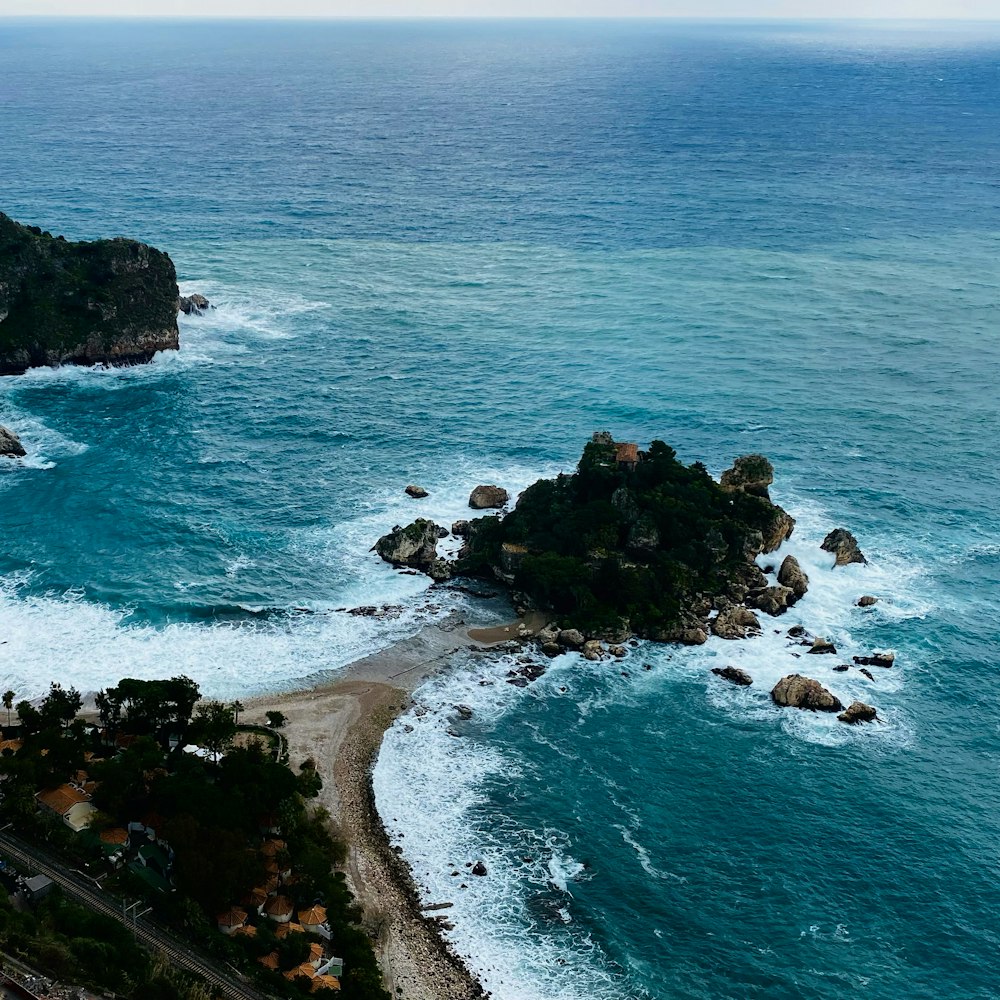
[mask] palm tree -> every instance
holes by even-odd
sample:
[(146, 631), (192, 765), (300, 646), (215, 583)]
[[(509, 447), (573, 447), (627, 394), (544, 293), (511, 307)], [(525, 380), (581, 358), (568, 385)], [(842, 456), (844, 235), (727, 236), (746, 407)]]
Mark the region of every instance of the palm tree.
[(16, 694), (13, 690), (7, 690), (2, 697), (2, 702), (8, 713), (8, 726), (11, 726), (11, 719), (10, 715)]
[(234, 718), (234, 723), (238, 724), (239, 714), (243, 711), (245, 706), (238, 700), (232, 703), (231, 707)]

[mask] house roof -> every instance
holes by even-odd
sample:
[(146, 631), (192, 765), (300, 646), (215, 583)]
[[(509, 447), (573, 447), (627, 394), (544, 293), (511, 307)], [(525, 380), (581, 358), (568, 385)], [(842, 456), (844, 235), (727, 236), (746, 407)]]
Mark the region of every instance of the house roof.
[(326, 909), (321, 906), (316, 905), (306, 910), (299, 911), (298, 916), (300, 922), (304, 925), (316, 925), (324, 923), (327, 917)]
[(0, 753), (7, 750), (11, 751), (11, 753), (15, 753), (21, 749), (23, 745), (23, 741), (20, 739), (8, 739), (0, 741)]
[(273, 931), (277, 939), (282, 939), (292, 933), (304, 933), (303, 925), (293, 922), (281, 924)]
[(276, 970), (279, 968), (279, 959), (277, 951), (274, 951), (257, 959), (259, 963), (266, 968)]
[(121, 845), (126, 843), (128, 839), (128, 833), (124, 828), (118, 827), (102, 830), (99, 836), (102, 843), (110, 845)]
[(336, 977), (329, 975), (322, 975), (314, 977), (310, 989), (311, 992), (316, 992), (322, 988), (340, 991), (340, 982)]
[(308, 963), (304, 963), (299, 966), (284, 973), (285, 978), (291, 981), (303, 977), (310, 979), (316, 978), (316, 970), (311, 967)]
[(324, 953), (323, 946), (317, 942), (312, 942), (310, 945), (310, 950), (309, 961), (315, 961), (321, 959)]
[(265, 912), (268, 914), (292, 914), (294, 907), (292, 902), (287, 896), (277, 895), (269, 898), (265, 905)]
[(638, 447), (636, 443), (618, 442), (615, 446), (615, 458), (616, 462), (627, 462), (634, 463), (638, 462)]
[(233, 935), (243, 935), (251, 938), (256, 937), (257, 929), (254, 925), (247, 924), (238, 927), (233, 931)]
[(243, 925), (247, 921), (247, 911), (235, 906), (217, 916), (217, 924), (221, 927), (238, 927)]
[(35, 797), (37, 801), (59, 815), (64, 816), (76, 805), (90, 799), (88, 794), (68, 784), (64, 784), (57, 788), (44, 790), (37, 793)]
[(254, 887), (245, 894), (241, 901), (243, 905), (251, 906), (255, 908), (259, 907), (265, 903), (268, 893), (264, 887)]
[(261, 845), (260, 852), (264, 857), (273, 857), (281, 851), (285, 850), (286, 846), (284, 841), (276, 838), (272, 838), (267, 840)]

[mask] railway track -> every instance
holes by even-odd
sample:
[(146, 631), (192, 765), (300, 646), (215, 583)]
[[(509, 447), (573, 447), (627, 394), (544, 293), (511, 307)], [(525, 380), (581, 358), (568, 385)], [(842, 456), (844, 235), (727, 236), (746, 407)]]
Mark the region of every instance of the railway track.
[(74, 899), (96, 911), (115, 919), (125, 926), (146, 946), (164, 953), (176, 965), (205, 979), (222, 996), (231, 1000), (271, 1000), (270, 996), (259, 991), (237, 976), (224, 974), (216, 963), (201, 956), (185, 944), (141, 917), (134, 920), (124, 914), (113, 898), (93, 887), (85, 877), (75, 874), (55, 859), (5, 832), (0, 832), (0, 852), (14, 861), (48, 877)]

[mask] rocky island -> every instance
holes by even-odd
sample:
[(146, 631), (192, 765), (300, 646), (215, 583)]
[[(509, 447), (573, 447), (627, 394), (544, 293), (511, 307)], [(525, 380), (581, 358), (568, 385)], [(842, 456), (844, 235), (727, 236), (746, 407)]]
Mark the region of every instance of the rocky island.
[(19, 224), (0, 212), (0, 374), (19, 374), (32, 367), (66, 364), (97, 364), (125, 365), (148, 362), (157, 351), (178, 349), (178, 290), (174, 266), (168, 254), (135, 240), (121, 238), (73, 243), (35, 227)]

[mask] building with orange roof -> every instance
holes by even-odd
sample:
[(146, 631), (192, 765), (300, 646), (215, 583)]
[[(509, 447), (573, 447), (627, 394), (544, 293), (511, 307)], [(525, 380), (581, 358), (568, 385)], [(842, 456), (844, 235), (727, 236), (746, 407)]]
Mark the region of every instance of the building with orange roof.
[(281, 895), (277, 895), (268, 898), (267, 902), (264, 905), (264, 912), (271, 920), (281, 923), (288, 923), (291, 919), (294, 910), (294, 906), (292, 902), (288, 897)]
[(305, 929), (302, 925), (294, 922), (280, 924), (274, 931), (276, 938), (281, 939), (293, 933), (304, 933)]
[(99, 835), (101, 842), (108, 845), (115, 846), (128, 845), (129, 837), (128, 831), (121, 827), (116, 827), (103, 830)]
[(36, 794), (35, 799), (42, 811), (58, 817), (74, 832), (79, 832), (88, 826), (97, 810), (92, 804), (88, 793), (67, 783), (55, 788), (43, 790)]
[(307, 961), (314, 969), (318, 969), (323, 962), (324, 954), (324, 949), (319, 943), (313, 942), (310, 945), (310, 951)]
[(629, 471), (634, 471), (639, 461), (638, 447), (636, 443), (620, 442), (615, 444), (615, 462), (620, 469), (625, 469)]
[(218, 915), (217, 920), (217, 925), (220, 931), (226, 935), (231, 935), (239, 928), (243, 927), (247, 921), (248, 915), (246, 911), (239, 907), (233, 906), (223, 913)]
[(286, 843), (282, 840), (274, 838), (270, 838), (261, 845), (260, 852), (264, 857), (273, 857), (282, 851), (286, 850)]
[(317, 992), (322, 989), (326, 989), (340, 991), (340, 983), (338, 979), (331, 975), (317, 975), (311, 982), (310, 992)]
[(263, 966), (268, 969), (275, 971), (279, 970), (279, 957), (277, 951), (274, 951), (258, 958), (258, 962)]
[(294, 981), (298, 979), (303, 978), (311, 980), (316, 978), (316, 972), (314, 968), (306, 962), (299, 966), (284, 973), (285, 978), (290, 981)]

